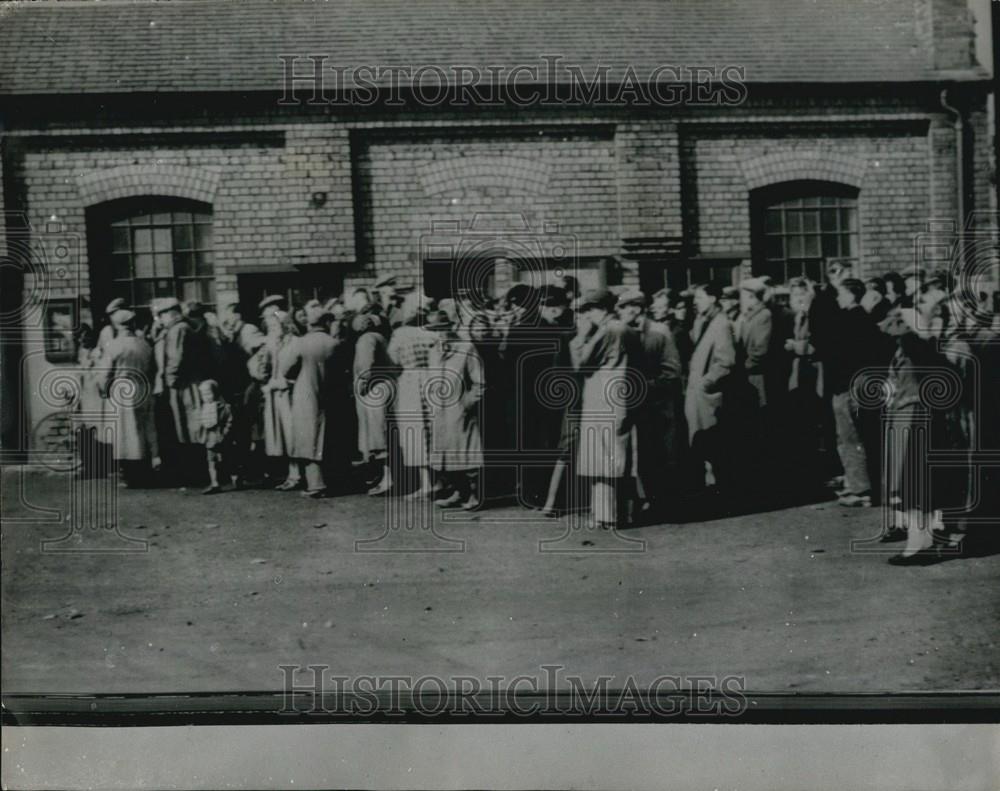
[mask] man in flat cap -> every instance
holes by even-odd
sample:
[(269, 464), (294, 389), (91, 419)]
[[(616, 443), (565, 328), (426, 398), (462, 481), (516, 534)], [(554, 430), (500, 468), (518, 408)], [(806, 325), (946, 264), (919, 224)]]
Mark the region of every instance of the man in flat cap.
[(232, 428), (230, 432), (231, 450), (229, 454), (238, 485), (250, 476), (252, 439), (255, 425), (259, 419), (263, 396), (260, 384), (249, 375), (249, 359), (264, 342), (264, 336), (259, 328), (243, 319), (238, 298), (234, 295), (228, 295), (219, 301), (220, 318), (217, 332), (214, 339), (219, 361), (218, 372), (215, 377), (223, 397), (232, 410)]
[(588, 479), (591, 485), (591, 511), (595, 525), (609, 530), (619, 524), (618, 493), (624, 476), (630, 472), (630, 432), (626, 419), (627, 415), (628, 367), (625, 325), (612, 314), (617, 298), (605, 289), (593, 289), (584, 293), (578, 304), (577, 334), (571, 344), (573, 358), (583, 382), (580, 416), (579, 447), (577, 457), (577, 474)]
[(178, 470), (182, 483), (201, 484), (205, 455), (200, 446), (203, 440), (203, 429), (201, 419), (201, 398), (199, 388), (208, 360), (208, 350), (190, 323), (183, 317), (181, 302), (170, 296), (159, 301), (154, 307), (158, 322), (163, 328), (162, 368), (161, 372), (164, 390), (168, 397), (173, 417), (174, 430), (177, 440), (177, 458)]
[(740, 388), (732, 406), (739, 411), (733, 425), (741, 427), (741, 435), (732, 451), (737, 455), (742, 473), (738, 478), (748, 493), (755, 494), (763, 491), (767, 483), (764, 479), (775, 467), (759, 464), (759, 458), (763, 455), (770, 442), (768, 403), (768, 388), (774, 363), (772, 342), (773, 316), (765, 303), (768, 287), (764, 280), (755, 277), (744, 279), (740, 284), (740, 316), (736, 328), (737, 369)]
[(692, 457), (704, 468), (700, 481), (707, 487), (720, 486), (725, 487), (728, 483), (727, 449), (722, 433), (726, 426), (720, 424), (731, 375), (736, 363), (736, 354), (731, 323), (722, 311), (719, 303), (723, 288), (717, 283), (712, 282), (694, 286), (694, 304), (698, 314), (692, 332), (694, 342), (685, 397), (685, 413)]
[(647, 299), (640, 290), (622, 292), (618, 300), (618, 314), (627, 327), (626, 341), (630, 368), (636, 372), (642, 383), (628, 410), (636, 456), (637, 502), (647, 520), (661, 515), (666, 504), (664, 496), (679, 490), (679, 456), (681, 437), (677, 429), (681, 412), (681, 362), (672, 334), (664, 325), (651, 321), (645, 314)]
[(529, 506), (541, 508), (546, 515), (556, 516), (558, 499), (562, 489), (571, 453), (575, 447), (572, 434), (576, 427), (575, 413), (578, 388), (566, 386), (575, 379), (569, 347), (576, 332), (574, 315), (569, 306), (570, 299), (567, 290), (561, 284), (544, 286), (541, 292), (537, 331), (538, 345), (523, 357), (518, 369), (524, 379), (521, 427), (521, 434), (529, 444), (528, 450), (544, 452), (545, 466), (522, 469), (522, 480), (526, 486), (523, 495)]
[(146, 340), (135, 333), (135, 315), (131, 310), (118, 309), (110, 316), (117, 333), (104, 351), (106, 371), (101, 390), (109, 405), (109, 413), (114, 416), (113, 455), (119, 467), (123, 482), (130, 487), (140, 484), (150, 462), (158, 466), (159, 454), (153, 407), (153, 383), (156, 372), (153, 352)]
[(339, 343), (328, 332), (331, 315), (318, 300), (312, 299), (304, 307), (308, 332), (293, 341), (287, 356), (279, 361), (281, 377), (295, 381), (292, 393), (292, 444), (291, 455), (302, 464), (306, 480), (305, 496), (320, 498), (327, 492), (321, 465), (326, 445), (327, 423), (327, 408), (335, 378), (332, 362)]

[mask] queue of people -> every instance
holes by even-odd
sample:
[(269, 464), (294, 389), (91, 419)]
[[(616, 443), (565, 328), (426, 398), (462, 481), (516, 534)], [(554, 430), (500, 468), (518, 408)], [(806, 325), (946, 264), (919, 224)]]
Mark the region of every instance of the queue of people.
[[(971, 308), (944, 275), (855, 279), (847, 262), (835, 261), (821, 286), (800, 277), (779, 288), (767, 278), (747, 278), (737, 287), (704, 282), (678, 294), (579, 289), (571, 276), (540, 288), (516, 284), (500, 300), (430, 299), (415, 290), (401, 296), (392, 277), (337, 299), (294, 306), (278, 295), (260, 301), (260, 325), (244, 320), (235, 301), (220, 305), (220, 314), (169, 297), (156, 301), (147, 328), (118, 300), (107, 306), (107, 326), (82, 333), (79, 433), (85, 475), (117, 461), (125, 485), (204, 485), (206, 495), (249, 486), (268, 486), (314, 498), (351, 490), (363, 477), (368, 495), (429, 498), (439, 507), (477, 510), (506, 497), (551, 516), (588, 508), (593, 524), (608, 528), (659, 521), (708, 503), (741, 503), (764, 507), (791, 492), (808, 499), (826, 484), (844, 507), (890, 506), (895, 520), (881, 540), (906, 542), (893, 564), (921, 563), (962, 539), (968, 525), (989, 508), (970, 458), (979, 447), (1000, 447), (997, 416), (1000, 324), (988, 299)], [(946, 449), (969, 461), (926, 475), (926, 449)]]

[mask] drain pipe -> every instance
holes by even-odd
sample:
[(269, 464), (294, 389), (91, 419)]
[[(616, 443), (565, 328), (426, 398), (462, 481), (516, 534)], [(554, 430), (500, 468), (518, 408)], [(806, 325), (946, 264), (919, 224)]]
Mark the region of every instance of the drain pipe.
[(961, 272), (965, 272), (965, 253), (962, 241), (966, 221), (965, 192), (965, 147), (964, 143), (965, 131), (965, 123), (961, 110), (948, 103), (949, 88), (941, 90), (939, 101), (942, 108), (953, 116), (954, 120), (956, 143), (956, 205), (958, 217), (958, 227), (957, 232), (959, 243), (958, 257), (957, 261)]

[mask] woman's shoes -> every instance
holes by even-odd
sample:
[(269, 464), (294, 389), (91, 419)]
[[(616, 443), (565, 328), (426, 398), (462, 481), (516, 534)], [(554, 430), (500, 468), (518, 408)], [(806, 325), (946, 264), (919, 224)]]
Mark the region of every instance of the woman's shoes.
[(940, 552), (935, 548), (920, 551), (910, 555), (899, 554), (889, 558), (888, 563), (895, 566), (926, 566), (934, 564), (942, 560)]
[(221, 487), (217, 485), (210, 485), (202, 491), (202, 495), (208, 495), (217, 494), (222, 491)]
[(845, 494), (838, 497), (838, 504), (844, 507), (866, 508), (871, 506), (871, 495)]
[(435, 501), (435, 505), (440, 508), (452, 508), (459, 507), (462, 502), (461, 494), (457, 491), (454, 491), (451, 495), (446, 498)]
[(286, 480), (274, 487), (275, 490), (284, 491), (290, 491), (299, 488), (302, 482), (298, 480)]
[(895, 527), (886, 531), (879, 539), (880, 543), (890, 543), (907, 540), (907, 531), (902, 528), (895, 528)]

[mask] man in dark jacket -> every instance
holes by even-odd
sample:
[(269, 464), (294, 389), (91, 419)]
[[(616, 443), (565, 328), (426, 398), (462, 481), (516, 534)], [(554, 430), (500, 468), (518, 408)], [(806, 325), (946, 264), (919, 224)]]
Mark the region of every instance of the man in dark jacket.
[(832, 394), (832, 403), (837, 433), (837, 447), (844, 470), (844, 487), (838, 494), (840, 503), (845, 506), (864, 507), (871, 505), (872, 491), (868, 454), (863, 438), (865, 429), (856, 394), (863, 391), (862, 371), (876, 363), (876, 355), (881, 347), (878, 331), (870, 316), (860, 304), (865, 292), (864, 282), (848, 277), (837, 286), (837, 299), (840, 310), (833, 318), (831, 329), (835, 339), (826, 351), (825, 380)]
[(647, 519), (661, 514), (668, 493), (677, 491), (680, 483), (678, 457), (683, 432), (679, 430), (681, 407), (681, 362), (672, 334), (666, 327), (645, 317), (646, 297), (641, 291), (628, 291), (619, 296), (617, 307), (619, 315), (626, 326), (626, 345), (630, 369), (637, 378), (635, 398), (630, 405), (628, 421), (631, 428), (637, 466), (636, 475), (640, 507)]

